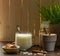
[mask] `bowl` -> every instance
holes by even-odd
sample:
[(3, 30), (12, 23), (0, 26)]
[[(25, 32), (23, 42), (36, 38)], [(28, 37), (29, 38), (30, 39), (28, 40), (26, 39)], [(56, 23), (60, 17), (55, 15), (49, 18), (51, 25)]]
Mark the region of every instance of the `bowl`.
[(3, 46), (2, 49), (7, 53), (19, 53), (20, 51), (20, 46), (16, 46), (16, 48), (6, 48), (6, 46)]

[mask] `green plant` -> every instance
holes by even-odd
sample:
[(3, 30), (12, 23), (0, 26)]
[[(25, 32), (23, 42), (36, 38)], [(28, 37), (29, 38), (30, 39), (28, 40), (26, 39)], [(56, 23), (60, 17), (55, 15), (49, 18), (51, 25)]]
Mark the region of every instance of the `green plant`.
[(60, 24), (60, 5), (56, 4), (55, 5), (45, 6), (44, 6), (40, 8), (38, 9), (40, 9), (39, 12), (40, 13), (41, 13), (43, 20), (50, 21), (51, 24)]

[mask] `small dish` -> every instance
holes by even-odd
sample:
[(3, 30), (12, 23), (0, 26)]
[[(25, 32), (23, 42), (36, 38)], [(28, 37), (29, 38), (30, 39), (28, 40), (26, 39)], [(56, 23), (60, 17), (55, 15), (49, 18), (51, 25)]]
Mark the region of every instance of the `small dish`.
[(20, 51), (20, 46), (16, 46), (16, 48), (6, 48), (6, 46), (3, 46), (2, 49), (7, 53), (19, 53)]

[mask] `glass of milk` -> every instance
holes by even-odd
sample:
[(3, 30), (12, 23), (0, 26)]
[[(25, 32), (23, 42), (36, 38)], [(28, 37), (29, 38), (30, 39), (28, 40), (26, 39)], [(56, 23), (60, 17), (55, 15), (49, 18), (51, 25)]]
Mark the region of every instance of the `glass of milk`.
[(28, 49), (32, 47), (32, 34), (30, 33), (16, 33), (15, 36), (15, 44), (19, 45), (20, 46), (20, 50), (24, 50), (23, 51)]

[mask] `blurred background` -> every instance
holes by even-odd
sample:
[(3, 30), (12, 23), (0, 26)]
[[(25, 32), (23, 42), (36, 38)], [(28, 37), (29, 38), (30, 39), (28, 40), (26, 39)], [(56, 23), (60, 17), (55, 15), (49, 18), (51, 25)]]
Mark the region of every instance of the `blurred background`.
[[(15, 40), (16, 26), (19, 25), (21, 32), (25, 32), (32, 33), (33, 34), (33, 38), (35, 38), (35, 43), (38, 44), (39, 44), (39, 40), (38, 42), (39, 39), (39, 37), (40, 25), (41, 19), (38, 13), (37, 3), (41, 4), (39, 5), (42, 6), (46, 5), (47, 6), (51, 4), (51, 0), (0, 0), (0, 41), (14, 41)], [(60, 3), (60, 0), (52, 0), (52, 4), (53, 2), (56, 3)]]

